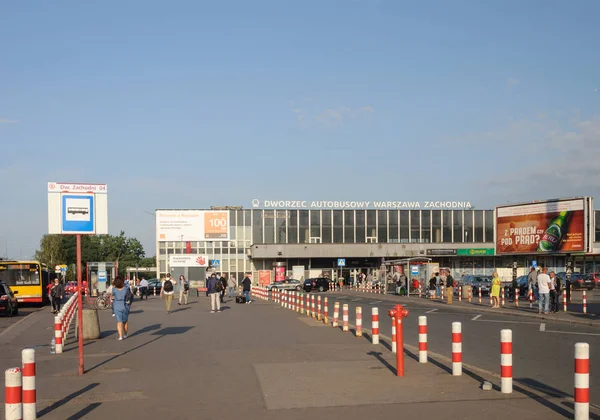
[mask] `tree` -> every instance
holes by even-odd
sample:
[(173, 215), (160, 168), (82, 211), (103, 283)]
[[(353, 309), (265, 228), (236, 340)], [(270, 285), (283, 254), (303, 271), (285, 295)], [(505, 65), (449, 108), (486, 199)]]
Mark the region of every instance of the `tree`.
[(59, 235), (44, 235), (40, 241), (40, 250), (36, 251), (35, 255), (35, 259), (51, 267), (53, 267), (58, 264), (63, 264), (66, 259), (66, 254), (63, 246), (63, 238)]
[[(144, 248), (137, 238), (130, 238), (125, 236), (125, 232), (121, 231), (118, 236), (110, 235), (82, 236), (81, 245), (82, 264), (89, 262), (116, 262), (119, 267), (119, 274), (124, 274), (127, 266), (152, 267), (156, 265), (156, 257), (146, 258)], [(57, 264), (66, 264), (70, 265), (76, 263), (76, 239), (74, 235), (44, 235), (40, 242), (40, 250), (36, 252), (36, 258), (42, 262), (52, 267)]]

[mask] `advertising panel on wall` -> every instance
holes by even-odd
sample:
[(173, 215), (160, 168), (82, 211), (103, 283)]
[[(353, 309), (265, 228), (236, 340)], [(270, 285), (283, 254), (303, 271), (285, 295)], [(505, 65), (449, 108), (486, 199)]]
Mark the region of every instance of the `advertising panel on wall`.
[(589, 251), (589, 212), (592, 205), (591, 198), (577, 198), (497, 207), (496, 212), (496, 254), (505, 254), (580, 253)]
[(169, 267), (208, 267), (209, 260), (206, 255), (192, 254), (183, 254), (179, 255), (169, 255)]
[(259, 285), (261, 286), (265, 286), (270, 284), (271, 282), (271, 270), (259, 270), (258, 273), (259, 281)]
[(229, 211), (187, 210), (156, 210), (156, 236), (158, 241), (195, 241), (218, 240), (229, 240), (229, 228), (230, 224), (229, 215)]

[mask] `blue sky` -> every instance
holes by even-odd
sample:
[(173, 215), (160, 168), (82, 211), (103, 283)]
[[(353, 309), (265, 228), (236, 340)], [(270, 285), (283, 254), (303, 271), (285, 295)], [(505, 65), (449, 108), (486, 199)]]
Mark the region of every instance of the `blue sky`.
[(205, 208), (211, 205), (250, 205), (252, 199), (365, 200), (468, 200), (479, 209), (516, 201), (583, 195), (600, 198), (600, 58), (598, 52), (600, 3), (594, 0), (571, 2), (550, 0), (450, 1), (351, 0), (162, 1), (4, 2), (0, 5), (0, 184), (3, 192), (0, 210), (0, 254), (30, 256), (47, 230), (47, 181), (108, 183), (109, 190), (109, 224), (112, 234), (121, 230), (142, 240), (149, 254), (154, 254), (154, 218), (145, 212), (158, 208)]

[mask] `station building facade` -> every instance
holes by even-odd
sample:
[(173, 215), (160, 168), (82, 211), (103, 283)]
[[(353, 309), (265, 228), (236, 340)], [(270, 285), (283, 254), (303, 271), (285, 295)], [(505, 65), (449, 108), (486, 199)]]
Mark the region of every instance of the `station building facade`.
[[(327, 275), (331, 278), (342, 276), (347, 279), (361, 272), (378, 275), (384, 261), (404, 261), (408, 270), (408, 260), (437, 263), (441, 267), (448, 267), (454, 276), (465, 274), (490, 275), (497, 268), (503, 277), (512, 276), (513, 263), (517, 263), (519, 275), (524, 274), (534, 262), (557, 271), (565, 271), (567, 254), (537, 255), (495, 255), (495, 210), (460, 209), (312, 209), (212, 208), (192, 211), (227, 212), (227, 239), (193, 240), (183, 235), (175, 240), (161, 239), (157, 229), (157, 262), (160, 275), (174, 271), (168, 266), (171, 255), (196, 254), (205, 256), (211, 269), (241, 278), (251, 272), (256, 280), (258, 271), (273, 270), (273, 280), (276, 272), (296, 277), (298, 268), (303, 267), (305, 277)], [(600, 211), (594, 211), (590, 214), (593, 248), (589, 252), (572, 254), (574, 272), (600, 272)], [(165, 210), (156, 212), (174, 212), (191, 210)]]

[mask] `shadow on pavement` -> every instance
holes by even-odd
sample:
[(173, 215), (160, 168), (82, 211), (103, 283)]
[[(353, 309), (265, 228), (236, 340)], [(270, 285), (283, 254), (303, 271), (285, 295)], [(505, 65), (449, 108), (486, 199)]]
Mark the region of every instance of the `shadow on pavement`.
[(101, 403), (92, 403), (86, 407), (71, 416), (66, 419), (69, 420), (76, 420), (84, 418), (85, 416), (101, 405)]
[(171, 313), (175, 313), (183, 311), (188, 310), (191, 308), (189, 307), (182, 307), (184, 308), (179, 308), (171, 311)]
[(380, 352), (371, 351), (366, 354), (369, 355), (373, 356), (391, 372), (396, 375), (396, 368), (394, 367), (382, 357), (382, 353)]
[(514, 381), (521, 384), (554, 398), (561, 398), (570, 397), (569, 395), (561, 391), (540, 382), (534, 379), (530, 378), (515, 378)]
[(142, 309), (138, 310), (130, 311), (129, 314), (139, 314), (144, 313), (144, 310), (140, 310)]
[(138, 349), (146, 346), (164, 337), (164, 335), (159, 335), (159, 336), (139, 345), (130, 349), (126, 351), (103, 361), (88, 369), (86, 369), (85, 373), (88, 373), (114, 360), (122, 356), (132, 352)]
[(151, 334), (152, 335), (157, 335), (161, 336), (170, 335), (183, 334), (195, 327), (192, 326), (183, 326), (179, 327), (170, 327), (164, 328), (158, 331)]
[(135, 336), (149, 332), (160, 329), (162, 324), (154, 324), (145, 327), (139, 330), (138, 330), (132, 334), (129, 335), (130, 338)]
[(66, 404), (75, 398), (99, 386), (99, 383), (92, 383), (81, 389), (52, 404), (46, 408), (42, 410), (37, 413), (38, 417), (41, 417), (48, 414)]
[[(76, 344), (75, 345), (66, 349), (63, 349), (63, 353), (67, 353), (74, 350), (78, 350), (78, 340), (76, 339), (72, 339), (74, 340), (70, 340), (68, 344), (67, 342), (66, 345), (72, 344)], [(85, 347), (92, 344), (96, 342), (95, 340), (93, 341), (84, 342), (83, 347)]]
[[(574, 403), (572, 402), (562, 402), (562, 405), (574, 411)], [(589, 416), (589, 418), (595, 420), (599, 420), (600, 418), (600, 416), (590, 411)], [(592, 405), (591, 403), (590, 406)]]
[(100, 334), (100, 339), (108, 337), (117, 333), (117, 330), (105, 330), (107, 331), (102, 331)]

